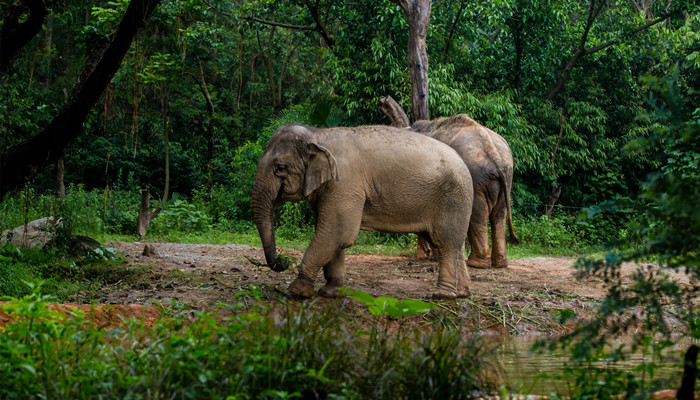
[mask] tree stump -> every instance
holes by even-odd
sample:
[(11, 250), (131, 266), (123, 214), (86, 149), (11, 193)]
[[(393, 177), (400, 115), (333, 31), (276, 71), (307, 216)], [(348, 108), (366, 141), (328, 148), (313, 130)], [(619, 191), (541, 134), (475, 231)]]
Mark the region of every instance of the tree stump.
[(137, 224), (137, 235), (142, 239), (144, 238), (149, 225), (152, 219), (156, 217), (160, 213), (162, 209), (160, 205), (152, 212), (150, 210), (150, 190), (148, 186), (145, 186), (142, 190), (141, 203), (138, 215)]

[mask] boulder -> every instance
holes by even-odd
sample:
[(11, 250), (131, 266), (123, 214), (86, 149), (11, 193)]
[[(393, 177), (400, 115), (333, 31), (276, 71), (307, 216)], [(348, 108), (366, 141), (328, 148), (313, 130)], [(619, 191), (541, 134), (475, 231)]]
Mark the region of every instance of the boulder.
[(57, 226), (61, 225), (61, 219), (55, 220), (55, 217), (45, 217), (29, 222), (28, 224), (19, 226), (13, 229), (3, 231), (0, 237), (0, 245), (11, 244), (17, 247), (30, 248), (43, 248), (52, 238)]

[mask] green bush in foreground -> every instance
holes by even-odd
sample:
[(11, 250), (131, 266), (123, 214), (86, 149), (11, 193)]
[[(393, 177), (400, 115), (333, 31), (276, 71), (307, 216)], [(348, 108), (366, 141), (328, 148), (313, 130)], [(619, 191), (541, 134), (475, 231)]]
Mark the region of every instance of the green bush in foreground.
[(484, 360), (486, 350), (478, 338), (463, 339), (458, 332), (436, 331), (429, 333), (411, 330), (411, 334), (390, 334), (386, 328), (373, 328), (368, 332), (360, 333), (350, 330), (338, 310), (328, 306), (325, 312), (314, 312), (314, 303), (303, 303), (296, 309), (290, 306), (276, 312), (260, 307), (248, 307), (257, 294), (243, 303), (228, 307), (233, 316), (220, 320), (208, 313), (198, 313), (186, 323), (183, 317), (164, 318), (147, 330), (138, 320), (131, 320), (121, 329), (105, 331), (91, 325), (81, 313), (71, 317), (61, 316), (48, 309), (44, 297), (35, 293), (2, 306), (17, 321), (8, 325), (0, 336), (0, 399), (58, 398), (146, 399), (173, 398), (210, 399), (289, 399), (293, 398), (376, 399), (436, 398), (447, 399), (469, 399), (495, 390), (495, 373)]

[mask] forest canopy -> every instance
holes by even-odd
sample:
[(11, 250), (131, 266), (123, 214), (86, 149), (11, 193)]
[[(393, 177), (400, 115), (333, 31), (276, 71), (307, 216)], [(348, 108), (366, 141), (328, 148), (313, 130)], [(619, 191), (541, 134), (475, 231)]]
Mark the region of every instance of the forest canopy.
[[(99, 97), (79, 96), (89, 106), (64, 151), (54, 152), (30, 184), (40, 192), (54, 192), (57, 170), (64, 170), (64, 182), (89, 188), (136, 190), (148, 184), (162, 201), (174, 194), (188, 198), (217, 190), (231, 193), (217, 218), (250, 219), (249, 197), (257, 159), (274, 129), (284, 122), (300, 122), (315, 126), (389, 124), (377, 105), (379, 97), (390, 95), (411, 115), (411, 83), (406, 57), (409, 34), (407, 15), (392, 1), (358, 3), (334, 0), (304, 1), (183, 1), (163, 2), (127, 0), (93, 3), (66, 1), (2, 1), (2, 37), (32, 24), (35, 34), (8, 57), (2, 57), (0, 124), (3, 174), (8, 173), (7, 155), (21, 143), (51, 129), (84, 89), (83, 80), (106, 49), (114, 46), (128, 7), (143, 7), (144, 27), (135, 26), (122, 60), (107, 60), (116, 68)], [(432, 118), (465, 113), (504, 136), (511, 146), (515, 158), (514, 209), (521, 215), (551, 213), (554, 205), (567, 212), (617, 198), (638, 198), (646, 178), (672, 158), (679, 168), (698, 160), (684, 149), (639, 147), (634, 151), (624, 150), (628, 144), (649, 136), (656, 123), (650, 78), (671, 80), (688, 120), (698, 121), (699, 7), (691, 2), (573, 0), (540, 2), (522, 1), (433, 2), (426, 39), (429, 59), (429, 103)]]

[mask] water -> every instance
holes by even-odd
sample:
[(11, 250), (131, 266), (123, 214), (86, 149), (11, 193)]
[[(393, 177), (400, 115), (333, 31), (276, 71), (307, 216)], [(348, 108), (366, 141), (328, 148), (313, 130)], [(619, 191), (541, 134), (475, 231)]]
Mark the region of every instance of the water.
[[(494, 355), (503, 368), (505, 383), (512, 389), (525, 394), (542, 395), (548, 395), (555, 393), (564, 396), (568, 395), (567, 383), (556, 376), (561, 374), (566, 360), (567, 353), (552, 353), (548, 350), (536, 352), (532, 350), (533, 346), (538, 339), (543, 339), (542, 336), (497, 336), (487, 339), (494, 347)], [(688, 339), (681, 339), (674, 345), (662, 351), (662, 361), (653, 360), (649, 354), (646, 358), (639, 353), (630, 355), (624, 362), (617, 362), (616, 368), (630, 370), (643, 364), (655, 361), (660, 365), (654, 375), (654, 379), (662, 379), (666, 381), (664, 389), (679, 389), (682, 372), (683, 355), (692, 342)], [(649, 380), (649, 375), (643, 376), (640, 371), (637, 376)], [(623, 342), (632, 342), (623, 338)], [(603, 366), (602, 361), (598, 366)]]

